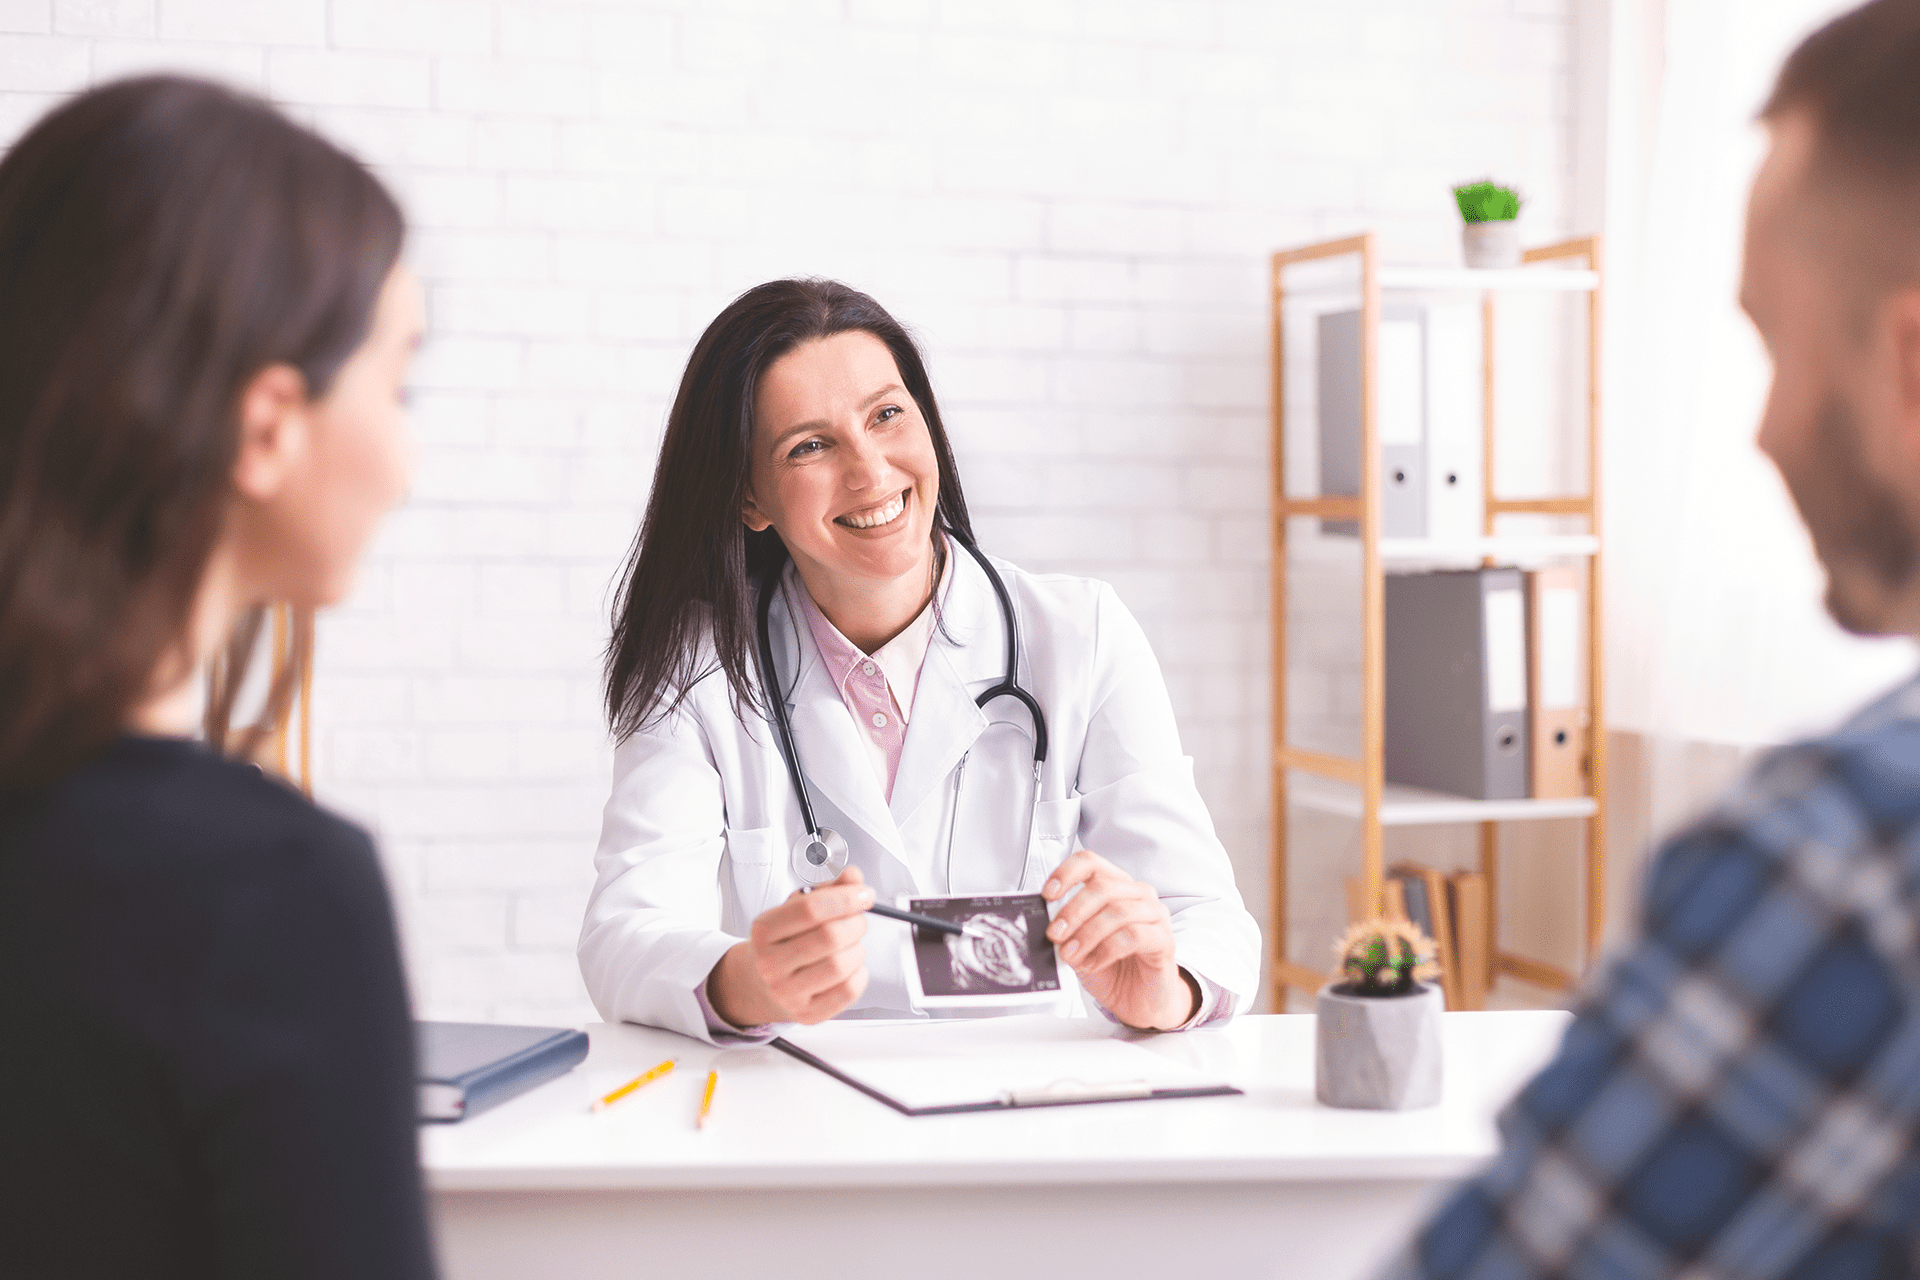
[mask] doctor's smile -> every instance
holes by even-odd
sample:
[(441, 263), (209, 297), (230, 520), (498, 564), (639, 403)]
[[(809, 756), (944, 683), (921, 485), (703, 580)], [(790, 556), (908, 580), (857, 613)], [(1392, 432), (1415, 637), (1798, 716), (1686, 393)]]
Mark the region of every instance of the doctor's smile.
[(858, 531), (869, 531), (891, 526), (904, 512), (911, 493), (911, 489), (902, 491), (888, 502), (877, 507), (836, 517), (835, 523)]

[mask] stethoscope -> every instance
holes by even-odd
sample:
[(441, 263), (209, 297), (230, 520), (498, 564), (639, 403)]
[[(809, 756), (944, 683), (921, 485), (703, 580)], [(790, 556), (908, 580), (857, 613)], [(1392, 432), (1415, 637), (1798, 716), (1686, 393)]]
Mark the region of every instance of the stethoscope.
[[(770, 605), (783, 574), (776, 570), (768, 572), (760, 586), (756, 614), (758, 651), (763, 689), (793, 789), (798, 799), (806, 829), (792, 849), (793, 872), (807, 887), (827, 883), (837, 878), (849, 863), (849, 848), (844, 838), (836, 831), (818, 824), (794, 739), (784, 696), (778, 690), (769, 631)], [(977, 696), (976, 705), (983, 709), (993, 699), (1012, 696), (1029, 711), (1034, 730), (1033, 767), (1036, 805), (1042, 769), (1049, 748), (1045, 715), (1036, 699), (1017, 682), (1019, 629), (1013, 603), (1004, 581), (978, 547), (948, 532), (949, 541), (964, 548), (985, 572), (997, 597), (1005, 625), (1007, 656), (1003, 679)]]

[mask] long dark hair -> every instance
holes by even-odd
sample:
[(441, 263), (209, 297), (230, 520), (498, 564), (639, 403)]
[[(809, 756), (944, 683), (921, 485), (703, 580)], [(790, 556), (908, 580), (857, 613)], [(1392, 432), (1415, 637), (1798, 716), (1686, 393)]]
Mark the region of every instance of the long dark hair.
[(241, 391), (258, 370), (282, 362), (299, 370), (317, 399), (368, 331), (376, 299), (401, 250), (405, 223), (396, 202), (359, 162), (257, 99), (190, 78), (150, 77), (116, 82), (79, 95), (48, 114), (0, 160), (0, 793), (47, 783), (117, 737), (131, 711), (153, 692), (159, 665), (179, 655), (193, 602), (229, 511)]
[[(785, 279), (762, 284), (740, 295), (709, 325), (694, 348), (672, 407), (645, 515), (622, 573), (607, 654), (605, 697), (610, 726), (622, 739), (673, 707), (716, 662), (728, 681), (736, 709), (761, 708), (754, 668), (754, 589), (765, 575), (780, 572), (789, 558), (775, 530), (750, 531), (740, 519), (749, 481), (755, 392), (763, 372), (800, 344), (845, 332), (864, 331), (884, 343), (928, 427), (937, 458), (939, 491), (935, 523), (971, 544), (972, 528), (953, 455), (920, 352), (909, 333), (875, 299), (844, 284), (822, 279)], [(703, 659), (700, 639), (710, 630), (713, 655)]]

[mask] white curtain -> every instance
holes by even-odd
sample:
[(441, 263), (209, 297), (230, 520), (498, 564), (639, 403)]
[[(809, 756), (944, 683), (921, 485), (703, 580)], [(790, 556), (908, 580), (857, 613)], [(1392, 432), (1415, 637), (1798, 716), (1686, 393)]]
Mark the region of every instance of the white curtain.
[[(1848, 637), (1828, 618), (1821, 602), (1825, 581), (1790, 499), (1754, 439), (1770, 378), (1765, 352), (1737, 303), (1746, 195), (1767, 141), (1755, 118), (1787, 53), (1810, 31), (1851, 5), (1837, 0), (1580, 0), (1586, 126), (1577, 132), (1576, 174), (1585, 178), (1586, 218), (1605, 227), (1609, 256), (1605, 375), (1608, 695), (1612, 770), (1608, 809), (1608, 936), (1617, 941), (1631, 932), (1646, 857), (1666, 835), (1717, 797), (1761, 747), (1826, 729), (1915, 668), (1912, 642)], [(1552, 939), (1573, 933), (1572, 917), (1541, 910), (1538, 950), (1554, 959)]]
[(1605, 515), (1609, 534), (1609, 719), (1616, 728), (1644, 735), (1659, 750), (1687, 744), (1760, 745), (1819, 730), (1914, 668), (1913, 648), (1906, 640), (1861, 640), (1841, 633), (1821, 607), (1823, 577), (1785, 489), (1753, 441), (1769, 379), (1765, 353), (1737, 304), (1745, 197), (1766, 140), (1754, 118), (1785, 55), (1806, 33), (1848, 5), (1817, 0), (1614, 0), (1611, 17), (1606, 219), (1611, 251)]

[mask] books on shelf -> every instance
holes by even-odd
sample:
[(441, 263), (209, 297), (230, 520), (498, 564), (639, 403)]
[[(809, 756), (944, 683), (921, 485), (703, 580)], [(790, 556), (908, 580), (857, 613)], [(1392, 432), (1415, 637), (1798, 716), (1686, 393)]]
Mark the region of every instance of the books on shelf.
[(1487, 996), (1494, 982), (1493, 962), (1495, 947), (1491, 932), (1492, 923), (1490, 889), (1487, 877), (1479, 871), (1458, 871), (1447, 878), (1451, 900), (1454, 943), (1453, 952), (1459, 972), (1460, 1009), (1485, 1009)]
[[(1445, 1007), (1454, 1010), (1483, 1010), (1493, 981), (1494, 942), (1491, 936), (1490, 890), (1486, 875), (1477, 871), (1445, 872), (1416, 863), (1395, 863), (1383, 884), (1383, 915), (1408, 920), (1434, 941)], [(1360, 877), (1346, 877), (1349, 919), (1356, 922), (1370, 916)]]

